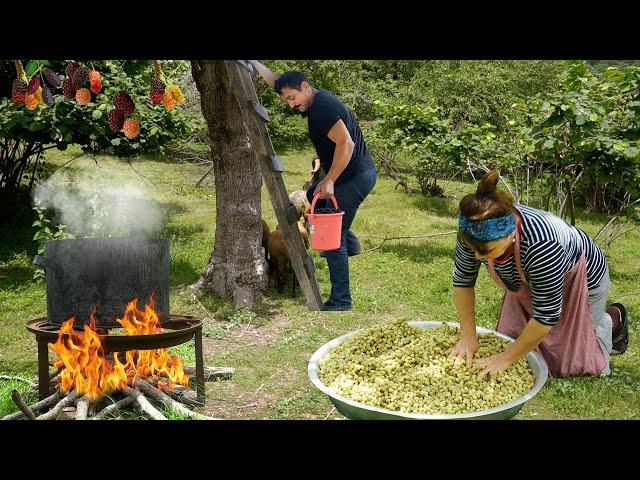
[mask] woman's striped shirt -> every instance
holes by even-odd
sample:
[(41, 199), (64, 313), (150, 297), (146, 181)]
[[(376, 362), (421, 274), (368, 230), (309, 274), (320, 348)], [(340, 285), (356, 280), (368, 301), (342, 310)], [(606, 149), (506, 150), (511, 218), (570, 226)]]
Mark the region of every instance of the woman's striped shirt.
[[(581, 230), (571, 225), (551, 213), (522, 205), (515, 205), (523, 217), (520, 241), (521, 262), (524, 273), (531, 289), (533, 317), (547, 325), (557, 325), (562, 309), (564, 275), (577, 263), (583, 252), (586, 257), (587, 283), (588, 290), (596, 287), (605, 273), (607, 264), (604, 256), (596, 244)], [(477, 261), (474, 252), (458, 239), (456, 247), (453, 285), (459, 287), (474, 287), (481, 262), (487, 266), (487, 260)], [(513, 255), (508, 261), (501, 265), (494, 264), (496, 272), (509, 290), (516, 291), (522, 286)]]

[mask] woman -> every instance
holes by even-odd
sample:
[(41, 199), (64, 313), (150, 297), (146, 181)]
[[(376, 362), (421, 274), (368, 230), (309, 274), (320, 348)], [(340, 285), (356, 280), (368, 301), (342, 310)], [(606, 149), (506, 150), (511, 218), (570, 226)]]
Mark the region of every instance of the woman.
[(461, 329), (461, 338), (451, 352), (451, 357), (471, 368), (473, 355), (479, 347), (475, 326), (474, 287), (480, 264), (486, 264), (491, 276), (505, 291), (496, 330), (517, 339), (504, 352), (474, 361), (482, 377), (499, 373), (537, 347), (547, 364), (551, 377), (610, 374), (609, 355), (625, 353), (628, 342), (627, 310), (622, 304), (614, 304), (604, 311), (609, 287), (609, 273), (606, 259), (594, 242), (582, 231), (550, 213), (514, 203), (511, 197), (496, 188), (499, 178), (498, 172), (489, 172), (479, 184), (476, 193), (467, 195), (460, 202), (459, 229), (453, 276), (454, 300)]

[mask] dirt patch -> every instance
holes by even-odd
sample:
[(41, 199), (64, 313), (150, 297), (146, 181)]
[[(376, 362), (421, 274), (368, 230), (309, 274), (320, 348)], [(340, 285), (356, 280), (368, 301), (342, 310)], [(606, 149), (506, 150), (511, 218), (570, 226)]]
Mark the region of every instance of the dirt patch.
[[(254, 392), (241, 391), (232, 381), (218, 381), (207, 384), (207, 395), (204, 413), (215, 418), (232, 419), (241, 419), (256, 418), (256, 414), (273, 407), (278, 399), (278, 393), (272, 392), (273, 388), (283, 383), (294, 381), (296, 374), (295, 368), (285, 372), (282, 368), (277, 368), (273, 374), (258, 386)], [(203, 330), (211, 332), (210, 336), (203, 335), (203, 351), (206, 365), (210, 363), (207, 359), (222, 351), (233, 353), (245, 348), (257, 349), (267, 347), (275, 343), (281, 334), (282, 329), (290, 325), (292, 321), (278, 310), (274, 309), (269, 311), (269, 321), (261, 325), (248, 323), (234, 324), (224, 320), (204, 320), (208, 324)]]
[(262, 348), (276, 341), (282, 328), (291, 324), (291, 320), (287, 316), (276, 310), (269, 312), (269, 320), (265, 325), (260, 325), (248, 323), (240, 324), (234, 324), (227, 321), (219, 320), (205, 320), (210, 330), (214, 329), (217, 331), (227, 331), (223, 338), (215, 338), (212, 336), (203, 335), (203, 351), (205, 359), (210, 358), (217, 353), (221, 351), (225, 351), (234, 352), (243, 348)]

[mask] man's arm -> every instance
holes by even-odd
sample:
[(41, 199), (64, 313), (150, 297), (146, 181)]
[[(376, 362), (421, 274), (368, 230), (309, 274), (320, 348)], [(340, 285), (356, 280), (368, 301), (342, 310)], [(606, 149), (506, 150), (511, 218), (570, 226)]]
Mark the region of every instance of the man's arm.
[(320, 193), (320, 199), (329, 199), (334, 193), (334, 184), (337, 179), (346, 168), (351, 158), (355, 145), (344, 123), (341, 118), (332, 126), (327, 135), (329, 139), (336, 144), (331, 168), (322, 181), (317, 186), (314, 193)]
[(274, 74), (270, 69), (256, 60), (247, 60), (258, 72), (273, 89), (275, 82), (279, 75)]

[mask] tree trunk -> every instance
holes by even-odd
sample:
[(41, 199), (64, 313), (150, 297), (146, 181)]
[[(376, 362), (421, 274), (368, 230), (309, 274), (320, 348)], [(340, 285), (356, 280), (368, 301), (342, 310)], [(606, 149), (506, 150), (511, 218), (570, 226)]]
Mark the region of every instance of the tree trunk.
[(259, 165), (242, 119), (239, 104), (246, 99), (237, 97), (233, 89), (223, 60), (191, 60), (192, 74), (201, 98), (201, 108), (208, 125), (208, 132), (211, 140), (216, 196), (216, 225), (214, 249), (208, 264), (195, 287), (226, 299), (232, 299), (236, 308), (253, 305), (257, 297), (261, 297), (268, 285), (268, 274), (267, 265), (261, 250), (261, 190), (262, 180)]

